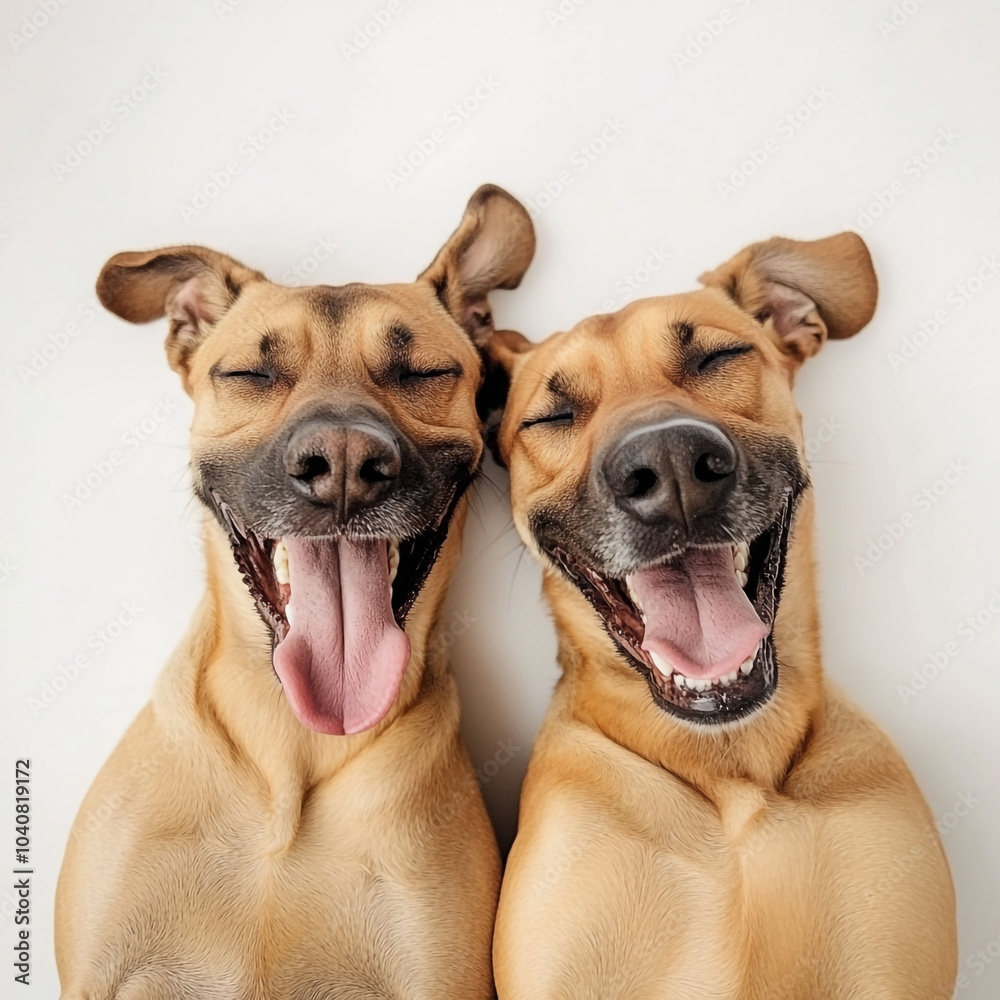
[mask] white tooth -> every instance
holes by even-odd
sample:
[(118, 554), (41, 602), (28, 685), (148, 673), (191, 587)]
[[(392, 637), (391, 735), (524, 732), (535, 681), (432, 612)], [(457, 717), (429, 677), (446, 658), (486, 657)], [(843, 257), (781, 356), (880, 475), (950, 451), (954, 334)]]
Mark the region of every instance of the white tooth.
[(391, 586), (397, 574), (400, 559), (398, 545), (394, 542), (389, 542), (388, 549), (389, 585)]
[(288, 560), (288, 551), (283, 541), (279, 540), (276, 544), (272, 558), (275, 574), (276, 581), (279, 585), (284, 584), (289, 584), (290, 580)]
[(745, 675), (749, 674), (752, 671), (754, 663), (754, 658), (752, 655), (742, 663), (739, 669)]
[(657, 671), (666, 678), (669, 678), (673, 672), (672, 664), (668, 660), (657, 653), (650, 650), (649, 655)]
[(284, 609), (284, 616), (290, 628), (294, 623), (294, 612), (291, 603), (287, 603)]
[(642, 615), (642, 610), (640, 602), (632, 584), (632, 577), (627, 575), (625, 579), (627, 594), (637, 609)]
[(748, 563), (748, 557), (749, 551), (747, 543), (741, 541), (736, 547), (734, 554), (734, 568), (741, 572), (746, 570)]
[(687, 679), (684, 674), (676, 673), (673, 676), (674, 681), (678, 687), (682, 689), (686, 687), (687, 683)]
[(721, 686), (728, 687), (735, 681), (739, 670), (734, 670), (722, 676), (720, 679)]
[(741, 588), (745, 587), (747, 583), (748, 579), (748, 573), (744, 571), (737, 574), (737, 575)]

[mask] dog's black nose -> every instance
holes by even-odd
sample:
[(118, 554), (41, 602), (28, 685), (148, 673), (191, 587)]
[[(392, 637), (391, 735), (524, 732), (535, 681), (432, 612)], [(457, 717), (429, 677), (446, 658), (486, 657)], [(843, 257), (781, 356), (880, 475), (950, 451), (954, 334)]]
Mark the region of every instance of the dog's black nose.
[(295, 490), (312, 502), (334, 509), (345, 522), (360, 510), (383, 499), (391, 489), (401, 471), (401, 456), (399, 446), (391, 432), (373, 421), (319, 417), (307, 420), (293, 431), (284, 450), (284, 468)]
[(645, 523), (672, 522), (690, 527), (702, 516), (716, 508), (734, 488), (738, 463), (737, 449), (728, 434), (714, 423), (688, 416), (673, 416), (663, 420), (631, 427), (611, 446), (601, 466), (601, 471), (618, 507)]

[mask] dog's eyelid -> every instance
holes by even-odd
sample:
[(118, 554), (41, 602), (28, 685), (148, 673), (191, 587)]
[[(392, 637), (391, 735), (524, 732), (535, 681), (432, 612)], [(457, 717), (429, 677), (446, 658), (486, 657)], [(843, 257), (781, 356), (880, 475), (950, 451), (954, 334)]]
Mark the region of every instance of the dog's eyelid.
[(209, 374), (212, 379), (241, 379), (262, 382), (271, 382), (277, 376), (273, 369), (262, 365), (258, 367), (250, 366), (227, 368), (217, 362), (211, 368)]
[(692, 359), (696, 371), (703, 372), (718, 362), (732, 359), (752, 353), (756, 351), (756, 347), (748, 343), (739, 343), (704, 351), (700, 356)]
[(573, 410), (569, 409), (561, 409), (556, 411), (536, 417), (528, 418), (521, 422), (520, 429), (524, 430), (539, 425), (547, 424), (552, 425), (567, 425), (573, 423), (575, 419), (575, 414)]
[(400, 368), (397, 373), (397, 379), (400, 383), (415, 382), (449, 377), (454, 378), (460, 377), (464, 372), (462, 365), (456, 362), (427, 368)]

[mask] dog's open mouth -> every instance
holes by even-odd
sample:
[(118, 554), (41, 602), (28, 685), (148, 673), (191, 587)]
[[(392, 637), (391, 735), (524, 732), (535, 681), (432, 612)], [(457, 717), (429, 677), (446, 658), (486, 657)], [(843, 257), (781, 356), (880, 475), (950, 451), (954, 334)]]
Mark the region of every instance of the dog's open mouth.
[(215, 490), (209, 491), (211, 502), (227, 530), (238, 567), (260, 615), (273, 633), (273, 664), (294, 713), (303, 724), (320, 732), (338, 735), (366, 731), (383, 719), (395, 701), (410, 654), (410, 643), (405, 631), (406, 619), (431, 572), (464, 489), (461, 485), (456, 487), (441, 517), (417, 536), (408, 539), (290, 536), (277, 539), (265, 537), (252, 529)]
[(688, 548), (680, 557), (635, 571), (623, 579), (606, 578), (568, 551), (555, 547), (545, 550), (573, 581), (603, 619), (606, 629), (627, 655), (633, 667), (645, 676), (655, 700), (665, 710), (689, 721), (711, 724), (733, 721), (754, 711), (768, 700), (776, 689), (778, 671), (773, 639), (773, 627), (782, 585), (786, 550), (797, 495), (790, 490), (773, 525), (751, 540), (714, 548)]

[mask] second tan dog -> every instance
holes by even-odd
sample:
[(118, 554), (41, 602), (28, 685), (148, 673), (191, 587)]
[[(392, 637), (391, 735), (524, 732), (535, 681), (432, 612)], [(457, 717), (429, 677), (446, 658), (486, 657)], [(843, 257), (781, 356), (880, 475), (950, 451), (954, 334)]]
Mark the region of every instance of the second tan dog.
[(168, 317), (167, 357), (196, 403), (191, 446), (195, 491), (206, 507), (207, 591), (188, 634), (167, 665), (154, 694), (100, 773), (77, 816), (58, 886), (56, 946), (63, 1000), (483, 1000), (492, 995), (490, 950), (499, 879), (498, 850), (460, 733), (457, 691), (436, 629), (447, 584), (459, 553), (465, 489), (478, 468), (484, 444), (475, 400), (484, 372), (477, 346), (493, 329), (487, 294), (518, 284), (534, 253), (534, 230), (521, 204), (491, 185), (474, 194), (458, 229), (415, 283), (282, 288), (224, 254), (192, 246), (117, 255), (102, 270), (97, 292), (107, 308), (133, 323)]
[(702, 278), (706, 290), (634, 303), (616, 314), (595, 316), (537, 346), (505, 334), (494, 339), (492, 351), (513, 375), (498, 446), (510, 469), (514, 522), (544, 566), (544, 586), (558, 627), (563, 675), (532, 755), (522, 795), (520, 826), (503, 882), (493, 954), (501, 1000), (948, 1000), (957, 974), (953, 886), (932, 817), (905, 765), (885, 735), (825, 679), (821, 666), (813, 545), (813, 508), (799, 416), (790, 393), (796, 371), (827, 339), (851, 337), (868, 324), (876, 303), (876, 280), (866, 247), (853, 233), (809, 243), (777, 238), (753, 245)]

